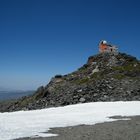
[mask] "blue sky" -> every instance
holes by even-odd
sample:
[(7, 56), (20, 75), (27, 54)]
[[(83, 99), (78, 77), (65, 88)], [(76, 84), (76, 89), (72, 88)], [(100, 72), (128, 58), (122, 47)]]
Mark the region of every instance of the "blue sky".
[(51, 77), (57, 74), (64, 74), (69, 73), (75, 70), (86, 62), (89, 56), (98, 53), (98, 42), (103, 39), (104, 39), (118, 46), (120, 51), (133, 55), (140, 58), (140, 8), (140, 4), (139, 0), (89, 0), (11, 0), (0, 0), (0, 87), (5, 87), (13, 89), (36, 89), (38, 86), (47, 84)]

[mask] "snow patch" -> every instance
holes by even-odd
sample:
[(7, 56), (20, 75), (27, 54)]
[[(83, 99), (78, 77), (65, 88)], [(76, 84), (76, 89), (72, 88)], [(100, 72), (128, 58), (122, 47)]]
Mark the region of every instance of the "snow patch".
[(39, 110), (27, 111), (21, 111), (9, 113), (0, 113), (0, 140), (9, 140), (26, 137), (45, 137), (56, 136), (58, 135), (47, 133), (43, 133), (49, 131), (50, 128), (59, 127), (63, 127), (81, 125), (83, 124), (88, 125), (94, 125), (92, 124), (107, 122), (114, 121), (117, 119), (111, 118), (108, 117), (115, 116), (131, 116), (140, 115), (140, 101), (132, 101), (130, 102), (102, 102), (88, 103), (73, 105), (71, 105), (63, 107), (52, 108)]

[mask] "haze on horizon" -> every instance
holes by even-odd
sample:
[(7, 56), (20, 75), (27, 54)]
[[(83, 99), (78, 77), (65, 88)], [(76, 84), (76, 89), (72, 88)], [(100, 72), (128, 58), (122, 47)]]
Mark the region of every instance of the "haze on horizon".
[(0, 87), (11, 89), (22, 89), (26, 90), (31, 89), (35, 89), (39, 86), (47, 84), (51, 77), (57, 74), (66, 74), (75, 70), (86, 62), (89, 56), (98, 53), (98, 44), (101, 39), (104, 39), (118, 46), (120, 51), (133, 55), (140, 59), (140, 48), (139, 50), (140, 42), (140, 17), (139, 19), (140, 11), (140, 0), (134, 0), (125, 1), (119, 0), (73, 0), (69, 1), (61, 0), (23, 0), (1, 0), (0, 3), (0, 70)]

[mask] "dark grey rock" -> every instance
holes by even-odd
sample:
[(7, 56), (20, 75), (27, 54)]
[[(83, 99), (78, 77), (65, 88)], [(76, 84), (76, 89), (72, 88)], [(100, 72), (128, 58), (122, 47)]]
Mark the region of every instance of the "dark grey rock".
[[(119, 53), (118, 55), (108, 54), (98, 54), (94, 56), (89, 57), (88, 62), (76, 71), (72, 73), (62, 76), (63, 75), (58, 75), (52, 78), (50, 82), (44, 87), (42, 86), (32, 95), (27, 97), (23, 97), (20, 99), (12, 102), (0, 103), (0, 112), (9, 111), (15, 111), (24, 109), (28, 109), (30, 110), (35, 109), (39, 109), (49, 107), (61, 106), (65, 105), (88, 102), (105, 101), (123, 101), (140, 100), (140, 61), (133, 57), (126, 54)], [(99, 71), (95, 73), (91, 73), (98, 66)]]

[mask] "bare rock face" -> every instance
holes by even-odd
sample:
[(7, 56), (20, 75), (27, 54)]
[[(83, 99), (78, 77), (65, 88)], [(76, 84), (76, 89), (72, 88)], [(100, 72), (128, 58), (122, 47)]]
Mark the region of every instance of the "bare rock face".
[(99, 69), (97, 65), (96, 68), (92, 70), (92, 74), (99, 72)]
[(140, 61), (134, 57), (123, 53), (119, 53), (116, 55), (109, 53), (105, 54), (99, 54), (89, 57), (87, 63), (80, 68), (76, 71), (64, 76), (60, 75), (57, 75), (51, 79), (51, 80), (45, 87), (41, 86), (32, 96), (24, 97), (4, 108), (3, 111), (12, 111), (25, 109), (28, 110), (34, 109), (38, 109), (55, 106), (60, 106), (79, 103), (103, 101), (123, 101), (140, 100)]

